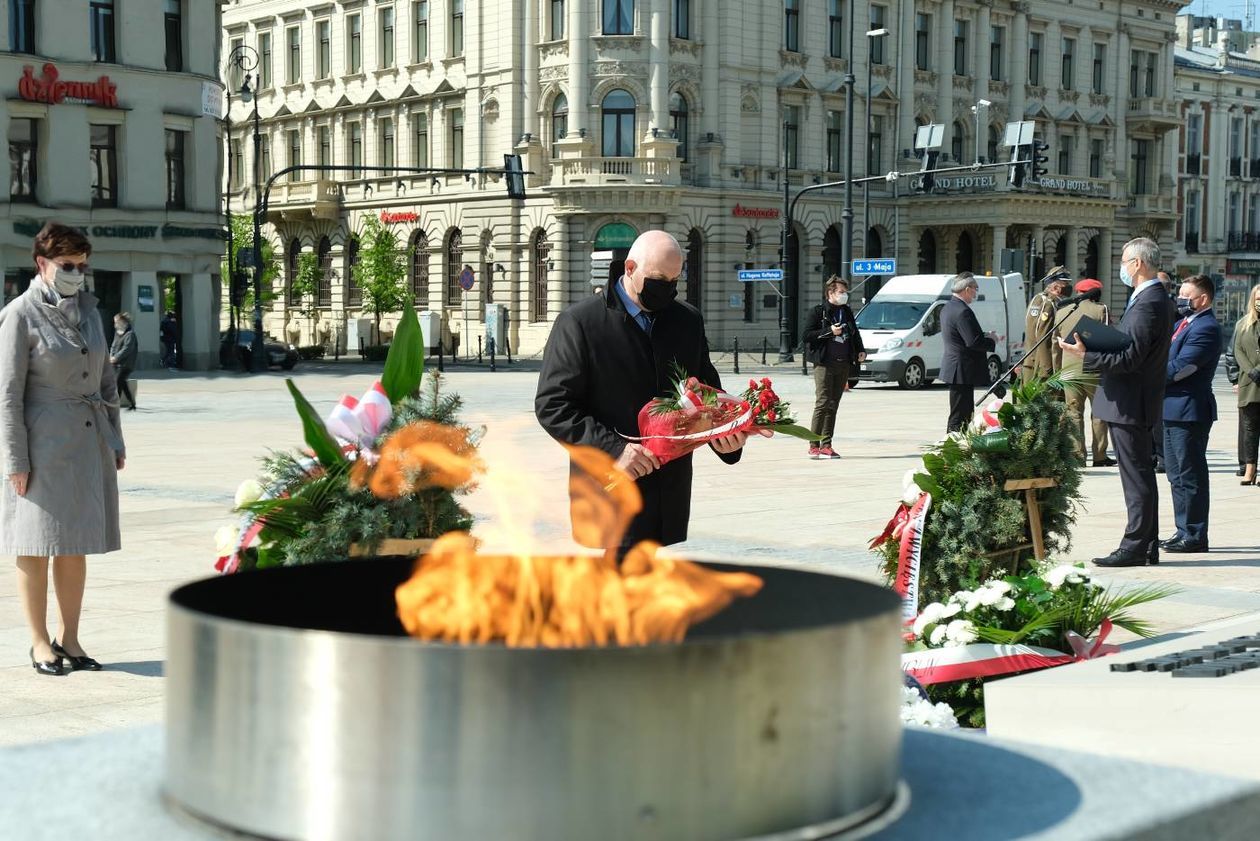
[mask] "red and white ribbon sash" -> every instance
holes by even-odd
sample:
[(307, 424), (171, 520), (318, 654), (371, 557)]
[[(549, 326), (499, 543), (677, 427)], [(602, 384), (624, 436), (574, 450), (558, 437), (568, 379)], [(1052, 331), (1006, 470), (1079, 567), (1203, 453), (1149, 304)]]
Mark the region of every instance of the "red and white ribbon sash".
[(1052, 649), (1020, 645), (1003, 645), (984, 643), (974, 643), (969, 645), (921, 650), (902, 655), (902, 669), (924, 685), (928, 685), (995, 676), (1047, 668), (1073, 662), (1078, 658)]
[(359, 401), (348, 395), (344, 395), (325, 420), (325, 426), (333, 436), (343, 442), (373, 455), (371, 446), (384, 430), (392, 417), (392, 405), (381, 383), (377, 380)]
[(909, 509), (905, 523), (900, 535), (900, 545), (898, 565), (892, 588), (903, 597), (902, 616), (904, 622), (912, 623), (918, 615), (918, 593), (923, 533), (931, 503), (931, 495), (924, 491)]

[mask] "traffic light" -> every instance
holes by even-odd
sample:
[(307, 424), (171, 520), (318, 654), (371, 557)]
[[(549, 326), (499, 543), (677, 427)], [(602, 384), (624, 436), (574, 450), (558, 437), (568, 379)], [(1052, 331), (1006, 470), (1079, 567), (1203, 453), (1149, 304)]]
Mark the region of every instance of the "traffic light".
[(1032, 180), (1037, 181), (1048, 172), (1047, 168), (1043, 165), (1047, 163), (1049, 159), (1045, 153), (1049, 150), (1049, 145), (1043, 141), (1034, 138), (1031, 157), (1032, 161), (1031, 168)]
[(505, 179), (508, 197), (512, 199), (526, 199), (525, 186), (521, 157), (517, 154), (505, 154), (504, 157), (506, 174)]
[(939, 150), (929, 149), (924, 149), (922, 153), (921, 176), (919, 186), (920, 192), (926, 193), (930, 193), (935, 185), (935, 177), (932, 171), (936, 168), (937, 161), (939, 156)]

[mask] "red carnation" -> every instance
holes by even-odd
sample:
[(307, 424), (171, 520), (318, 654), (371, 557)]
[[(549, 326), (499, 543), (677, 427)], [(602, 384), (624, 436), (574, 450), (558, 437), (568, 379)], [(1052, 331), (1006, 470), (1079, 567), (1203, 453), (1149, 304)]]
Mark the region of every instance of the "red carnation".
[(771, 408), (766, 414), (766, 418), (768, 422), (772, 423), (776, 422), (777, 418), (776, 412)]
[(771, 380), (768, 378), (762, 378), (761, 383), (762, 388), (770, 388), (771, 384)]
[(755, 379), (750, 378), (749, 383), (749, 390), (756, 390), (758, 386)]

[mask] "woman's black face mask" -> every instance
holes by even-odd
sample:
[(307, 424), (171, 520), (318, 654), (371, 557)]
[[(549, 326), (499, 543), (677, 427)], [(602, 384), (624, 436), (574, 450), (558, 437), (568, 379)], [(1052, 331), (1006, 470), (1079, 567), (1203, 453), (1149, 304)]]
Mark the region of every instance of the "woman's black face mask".
[(653, 312), (665, 309), (677, 297), (677, 282), (655, 277), (648, 277), (643, 280), (643, 285), (639, 295), (640, 302), (645, 310)]

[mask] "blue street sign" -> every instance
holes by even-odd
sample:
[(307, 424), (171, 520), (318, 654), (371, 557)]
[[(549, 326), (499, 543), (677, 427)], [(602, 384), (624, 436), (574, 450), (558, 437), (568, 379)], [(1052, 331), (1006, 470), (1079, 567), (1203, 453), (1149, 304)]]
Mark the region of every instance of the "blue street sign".
[(783, 270), (779, 269), (761, 269), (759, 270), (753, 269), (738, 270), (738, 282), (774, 281), (783, 281)]
[(466, 267), (461, 273), (458, 278), (458, 284), (462, 290), (466, 292), (472, 290), (474, 283), (474, 273), (472, 269)]
[(892, 275), (896, 273), (896, 260), (891, 258), (883, 259), (854, 260), (852, 264), (852, 274), (869, 275)]

